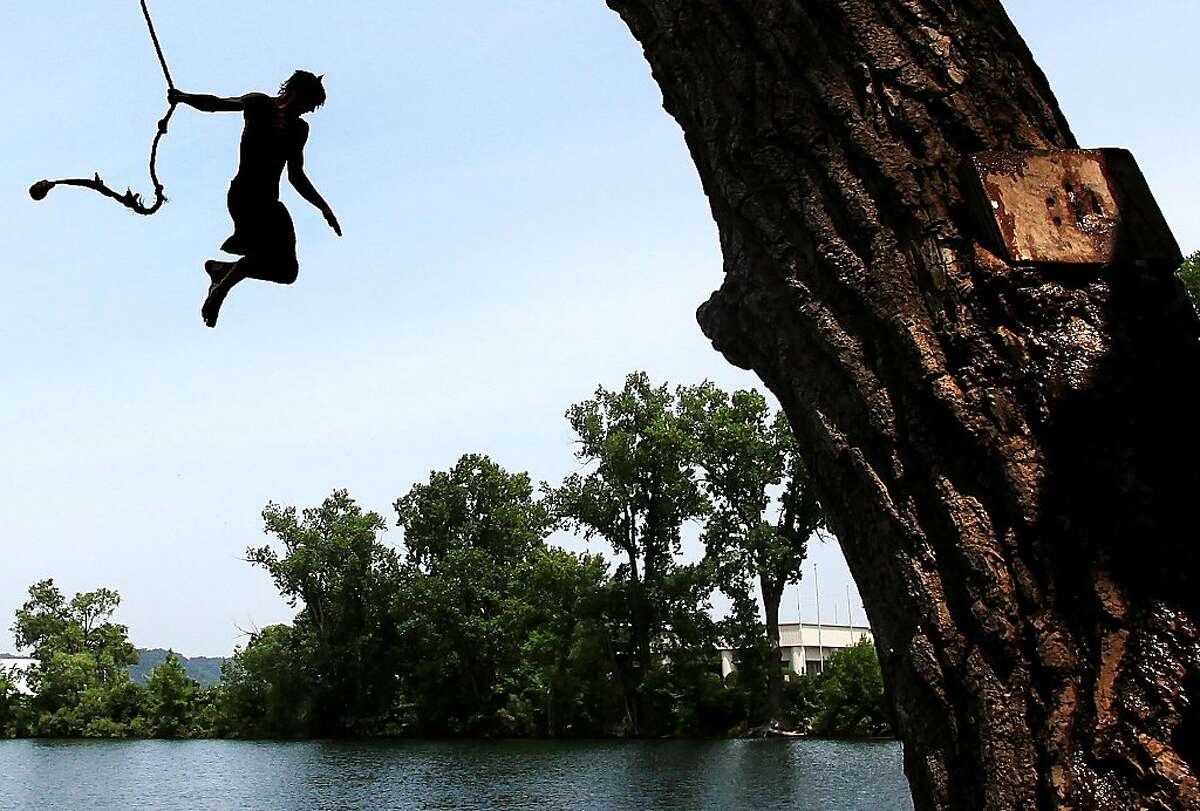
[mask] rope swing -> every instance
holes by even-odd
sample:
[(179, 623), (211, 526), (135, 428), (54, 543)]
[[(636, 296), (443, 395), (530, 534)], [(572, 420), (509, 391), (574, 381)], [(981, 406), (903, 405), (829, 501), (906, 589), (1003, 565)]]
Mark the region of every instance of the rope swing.
[[(106, 185), (97, 172), (93, 178), (70, 178), (55, 180), (41, 180), (30, 186), (29, 193), (33, 199), (39, 201), (45, 198), (49, 191), (56, 185), (70, 185), (91, 189), (114, 200), (138, 214), (148, 216), (157, 212), (166, 201), (163, 185), (157, 176), (156, 163), (159, 144), (168, 131), (168, 126), (178, 103), (172, 102), (163, 117), (158, 121), (157, 130), (150, 149), (149, 172), (154, 188), (154, 201), (150, 206), (145, 205), (141, 196), (128, 188), (122, 195)], [(172, 79), (145, 0), (140, 0), (141, 8), (164, 76), (169, 90), (176, 89)]]

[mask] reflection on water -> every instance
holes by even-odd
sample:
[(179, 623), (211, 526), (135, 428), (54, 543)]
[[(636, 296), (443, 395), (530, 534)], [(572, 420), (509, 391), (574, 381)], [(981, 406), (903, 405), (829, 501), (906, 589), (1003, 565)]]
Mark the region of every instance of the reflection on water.
[(767, 740), (763, 741), (461, 742), (326, 742), (0, 741), (0, 808), (25, 809), (385, 809), (431, 808), (464, 809), (524, 808), (685, 809), (911, 809), (898, 743)]

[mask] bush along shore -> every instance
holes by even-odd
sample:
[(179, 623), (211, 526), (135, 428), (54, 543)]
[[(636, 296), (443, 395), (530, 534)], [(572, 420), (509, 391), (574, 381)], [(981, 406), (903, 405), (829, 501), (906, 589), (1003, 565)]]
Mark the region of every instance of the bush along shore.
[[(798, 580), (810, 536), (825, 528), (807, 471), (782, 420), (756, 391), (724, 392), (708, 383), (669, 391), (635, 372), (620, 391), (603, 390), (566, 413), (576, 437), (580, 472), (553, 486), (507, 470), (483, 455), (467, 455), (396, 500), (394, 521), (362, 508), (343, 490), (309, 510), (269, 504), (262, 513), (269, 542), (246, 553), (298, 612), (291, 623), (260, 628), (223, 664), (220, 684), (202, 688), (170, 654), (139, 685), (129, 677), (138, 656), (123, 625), (113, 622), (121, 597), (106, 587), (67, 598), (50, 579), (33, 585), (12, 626), (17, 644), (37, 662), (20, 673), (0, 662), (0, 737), (299, 738), (369, 736), (486, 737), (664, 737), (779, 733), (873, 737), (890, 735), (878, 662), (870, 641), (834, 653), (822, 674), (794, 675), (779, 660), (777, 616), (784, 585)], [(547, 540), (564, 529), (611, 545), (613, 558), (568, 552)], [(684, 562), (680, 542), (687, 525), (694, 525), (705, 550), (699, 560)], [(737, 671), (722, 679), (717, 650), (722, 643), (733, 649)], [(724, 619), (713, 619), (711, 600), (718, 591), (731, 605)], [(396, 544), (386, 543), (391, 523), (401, 532)]]

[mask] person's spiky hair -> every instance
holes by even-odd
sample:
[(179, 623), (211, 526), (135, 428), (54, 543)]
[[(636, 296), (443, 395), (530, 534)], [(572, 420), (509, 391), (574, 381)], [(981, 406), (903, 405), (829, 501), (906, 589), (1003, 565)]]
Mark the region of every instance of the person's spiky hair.
[(314, 108), (319, 107), (325, 103), (326, 93), (322, 81), (323, 77), (304, 70), (296, 70), (281, 86), (280, 91), (282, 95), (292, 93), (311, 102)]

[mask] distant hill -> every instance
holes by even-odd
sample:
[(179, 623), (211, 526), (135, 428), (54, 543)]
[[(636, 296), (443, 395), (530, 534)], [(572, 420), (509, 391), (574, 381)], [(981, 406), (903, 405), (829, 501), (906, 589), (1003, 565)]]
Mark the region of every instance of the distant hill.
[(153, 669), (164, 662), (168, 655), (173, 655), (179, 660), (188, 676), (203, 686), (214, 686), (221, 681), (221, 666), (227, 660), (222, 657), (195, 657), (191, 658), (163, 649), (138, 649), (139, 662), (129, 668), (130, 677), (135, 683), (144, 684)]
[[(169, 654), (174, 656), (179, 660), (188, 676), (203, 686), (213, 686), (221, 682), (221, 666), (227, 659), (223, 657), (188, 657), (163, 649), (138, 649), (139, 662), (129, 668), (130, 677), (135, 683), (144, 684), (153, 669), (164, 662)], [(21, 660), (26, 658), (15, 654), (0, 653), (0, 662), (7, 660)]]

